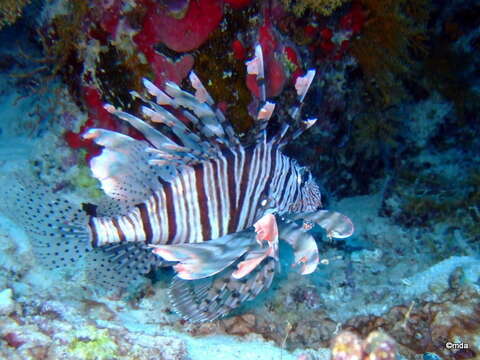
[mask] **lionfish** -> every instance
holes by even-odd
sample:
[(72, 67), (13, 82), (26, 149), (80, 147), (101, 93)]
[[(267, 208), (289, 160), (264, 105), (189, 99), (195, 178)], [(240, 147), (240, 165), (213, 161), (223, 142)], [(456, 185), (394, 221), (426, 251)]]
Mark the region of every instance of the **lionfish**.
[(95, 206), (78, 206), (38, 186), (25, 183), (15, 191), (5, 191), (15, 209), (13, 213), (35, 240), (37, 251), (47, 267), (55, 269), (68, 266), (83, 258), (96, 283), (126, 287), (135, 280), (160, 267), (172, 266), (176, 273), (169, 290), (172, 306), (182, 317), (191, 321), (210, 321), (225, 315), (270, 286), (279, 266), (278, 238), (286, 240), (294, 249), (294, 267), (303, 274), (313, 273), (319, 262), (317, 245), (309, 230), (317, 224), (326, 230), (328, 236), (342, 238), (352, 235), (353, 225), (348, 218), (336, 212), (321, 210), (320, 190), (310, 171), (282, 153), (286, 144), (312, 125), (316, 119), (301, 120), (301, 107), (316, 71), (310, 70), (296, 81), (297, 102), (290, 112), (293, 121), (286, 123), (273, 135), (267, 135), (267, 126), (275, 105), (266, 99), (262, 46), (256, 45), (254, 58), (247, 63), (248, 74), (255, 74), (259, 91), (259, 101), (255, 125), (250, 134), (251, 143), (243, 144), (193, 71), (189, 77), (195, 94), (184, 91), (174, 83), (167, 81), (163, 91), (144, 78), (144, 84), (150, 97), (146, 98), (135, 92), (131, 94), (142, 101), (141, 111), (152, 123), (161, 124), (160, 130), (137, 117), (105, 104), (107, 110), (127, 122), (144, 135), (144, 141), (117, 132), (98, 128), (89, 129), (83, 136), (104, 148), (90, 163), (92, 173), (99, 180), (107, 198)]

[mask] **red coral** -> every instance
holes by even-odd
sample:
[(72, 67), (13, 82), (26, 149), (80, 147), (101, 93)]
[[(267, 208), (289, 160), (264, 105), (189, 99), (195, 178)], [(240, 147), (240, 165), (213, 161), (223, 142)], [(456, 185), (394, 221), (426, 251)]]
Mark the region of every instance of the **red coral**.
[(180, 59), (176, 61), (172, 61), (167, 57), (157, 52), (153, 52), (148, 58), (148, 60), (152, 67), (152, 69), (155, 74), (155, 78), (154, 82), (157, 86), (162, 87), (167, 80), (180, 84), (182, 80), (186, 77), (192, 68), (194, 63), (194, 58), (189, 54), (184, 56)]
[(355, 3), (352, 6), (349, 12), (340, 19), (340, 28), (344, 30), (348, 30), (353, 32), (353, 34), (358, 34), (361, 30), (365, 21), (365, 16), (364, 11), (359, 4)]
[(233, 41), (232, 45), (232, 49), (234, 54), (234, 57), (238, 60), (244, 60), (246, 56), (246, 50), (244, 46), (241, 41), (237, 39), (238, 40)]
[(295, 84), (297, 78), (303, 74), (303, 70), (301, 69), (301, 65), (299, 59), (299, 58), (296, 52), (292, 47), (286, 46), (284, 49), (284, 54), (290, 63), (294, 65), (294, 67), (292, 70), (290, 77), (290, 83)]
[(271, 26), (263, 25), (259, 30), (259, 41), (262, 46), (262, 48), (264, 59), (269, 59), (273, 54), (277, 46), (277, 42)]
[(293, 64), (297, 67), (299, 67), (299, 62), (298, 57), (294, 49), (288, 46), (287, 45), (284, 49), (284, 53), (287, 59)]
[(247, 6), (251, 3), (251, 0), (226, 0), (224, 1), (235, 9), (239, 9), (243, 8)]
[[(279, 95), (283, 88), (287, 79), (287, 76), (284, 68), (281, 62), (275, 58), (275, 51), (278, 45), (272, 26), (263, 25), (259, 30), (259, 42), (262, 47), (265, 70), (266, 89), (268, 97), (273, 97)], [(246, 81), (247, 86), (252, 93), (257, 97), (259, 96), (259, 90), (256, 81), (256, 75), (248, 75)]]
[(105, 8), (101, 16), (100, 25), (103, 29), (113, 37), (115, 37), (118, 24), (120, 19), (122, 6), (123, 4), (123, 0), (114, 0), (109, 2)]
[(92, 157), (98, 155), (101, 151), (100, 147), (95, 144), (91, 139), (83, 139), (82, 136), (84, 132), (93, 127), (97, 127), (112, 130), (118, 130), (118, 123), (109, 112), (104, 109), (100, 92), (95, 87), (85, 87), (83, 90), (83, 95), (85, 103), (88, 109), (88, 113), (89, 117), (78, 133), (71, 131), (65, 132), (64, 136), (65, 140), (70, 147), (75, 149), (82, 148), (87, 150), (86, 160), (88, 161)]
[(320, 35), (324, 40), (331, 41), (333, 35), (333, 31), (329, 28), (327, 27), (320, 30)]
[(141, 50), (144, 52), (149, 49), (153, 49), (154, 45), (160, 42), (164, 44), (172, 50), (179, 52), (186, 52), (196, 49), (204, 43), (213, 30), (217, 28), (223, 16), (223, 5), (221, 0), (203, 0), (191, 1), (187, 12), (183, 18), (179, 19), (173, 18), (163, 11), (158, 3), (150, 0), (143, 0), (147, 10), (143, 23), (142, 29), (135, 37), (135, 41)]
[(328, 40), (322, 40), (320, 43), (320, 47), (325, 53), (330, 54), (335, 50), (335, 45), (332, 41)]
[[(266, 65), (265, 73), (266, 85), (266, 91), (268, 97), (272, 97), (276, 96), (280, 94), (285, 84), (286, 80), (286, 75), (282, 64), (277, 60), (273, 58)], [(247, 86), (252, 93), (257, 97), (259, 97), (259, 91), (256, 80), (256, 75), (248, 75), (246, 81)]]
[(78, 133), (69, 130), (64, 133), (64, 139), (71, 148), (76, 149), (82, 148), (87, 151), (86, 158), (87, 163), (91, 158), (100, 154), (101, 148), (90, 139), (85, 139), (81, 136), (92, 127), (127, 133), (131, 137), (141, 140), (145, 138), (142, 134), (132, 127), (123, 127), (119, 120), (108, 112), (104, 107), (104, 103), (99, 90), (92, 86), (88, 86), (83, 89), (83, 98), (88, 110), (88, 119), (81, 127)]
[(25, 341), (19, 338), (19, 337), (17, 334), (10, 332), (3, 336), (3, 340), (6, 341), (9, 346), (14, 348), (18, 348), (24, 344), (25, 344)]
[(318, 30), (316, 26), (310, 25), (308, 25), (304, 27), (304, 32), (306, 36), (310, 38), (314, 38)]

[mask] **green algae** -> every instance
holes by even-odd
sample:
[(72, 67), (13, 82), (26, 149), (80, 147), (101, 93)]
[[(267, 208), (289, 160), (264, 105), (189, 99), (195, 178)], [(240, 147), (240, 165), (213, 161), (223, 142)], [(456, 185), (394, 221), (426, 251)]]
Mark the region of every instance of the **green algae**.
[(68, 351), (73, 355), (85, 360), (105, 360), (118, 357), (118, 346), (110, 336), (108, 330), (104, 329), (98, 329), (92, 326), (88, 326), (77, 333), (75, 338), (68, 347)]
[[(103, 191), (101, 190), (99, 181), (95, 178), (92, 175), (90, 168), (85, 165), (81, 165), (75, 168), (75, 172), (72, 177), (71, 182), (74, 188), (79, 188), (85, 190), (92, 199), (97, 199), (103, 197)], [(81, 151), (86, 153), (84, 149)]]

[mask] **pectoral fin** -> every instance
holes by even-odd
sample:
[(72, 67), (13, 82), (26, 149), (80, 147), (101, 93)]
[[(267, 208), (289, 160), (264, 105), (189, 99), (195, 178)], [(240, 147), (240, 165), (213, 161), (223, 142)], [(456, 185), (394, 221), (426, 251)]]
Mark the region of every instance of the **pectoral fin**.
[(255, 233), (250, 230), (226, 235), (222, 237), (205, 242), (190, 244), (166, 245), (154, 245), (152, 252), (167, 261), (179, 262), (174, 267), (178, 274), (179, 278), (186, 280), (193, 280), (208, 277), (218, 273), (230, 265), (247, 252), (252, 247), (258, 246), (255, 240)]
[(318, 248), (315, 239), (301, 226), (295, 223), (284, 224), (280, 229), (281, 237), (292, 246), (294, 253), (294, 262), (293, 267), (298, 267), (300, 274), (305, 275), (310, 274), (315, 271), (319, 262), (319, 257)]
[(354, 226), (351, 220), (346, 216), (340, 213), (335, 211), (324, 210), (320, 210), (315, 212), (309, 213), (303, 213), (294, 215), (289, 218), (292, 220), (302, 220), (305, 222), (310, 222), (320, 226), (327, 232), (327, 236), (331, 238), (340, 238), (338, 239), (346, 238), (352, 235), (354, 231)]
[[(244, 260), (237, 265), (237, 269), (231, 275), (236, 279), (241, 279), (253, 271), (265, 258), (270, 257), (278, 261), (278, 238), (279, 232), (275, 216), (270, 213), (266, 214), (255, 223), (254, 226), (256, 232), (257, 248), (252, 248), (247, 254)], [(263, 248), (262, 246), (265, 241), (269, 247)]]
[(335, 238), (346, 238), (352, 235), (354, 231), (354, 226), (351, 220), (346, 216), (338, 212), (325, 210), (321, 210), (314, 213), (310, 216), (305, 218), (305, 220), (309, 220), (314, 222), (326, 230), (327, 236)]
[(254, 251), (249, 251), (245, 259), (246, 260), (241, 261), (237, 266), (237, 270), (232, 273), (232, 276), (236, 279), (240, 279), (244, 277), (250, 273), (267, 257), (268, 257), (271, 252), (271, 248), (266, 249), (261, 249)]

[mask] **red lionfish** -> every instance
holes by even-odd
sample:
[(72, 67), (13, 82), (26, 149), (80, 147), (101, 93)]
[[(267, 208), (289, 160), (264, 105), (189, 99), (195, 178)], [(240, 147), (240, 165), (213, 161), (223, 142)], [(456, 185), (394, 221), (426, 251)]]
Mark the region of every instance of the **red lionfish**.
[(152, 122), (167, 125), (168, 130), (158, 130), (139, 118), (106, 105), (107, 110), (127, 122), (143, 134), (145, 140), (138, 140), (117, 132), (96, 128), (88, 130), (83, 136), (103, 147), (101, 154), (91, 160), (90, 166), (93, 174), (99, 181), (108, 199), (99, 203), (93, 211), (87, 211), (36, 186), (26, 184), (4, 194), (15, 207), (16, 216), (35, 240), (40, 257), (51, 268), (66, 267), (83, 257), (98, 283), (127, 287), (132, 281), (158, 267), (172, 265), (177, 273), (170, 286), (169, 292), (173, 307), (184, 318), (193, 321), (209, 321), (224, 315), (269, 287), (277, 270), (279, 260), (278, 239), (284, 239), (294, 248), (294, 265), (303, 274), (313, 273), (320, 259), (316, 243), (308, 231), (315, 224), (326, 229), (328, 236), (341, 238), (352, 235), (353, 225), (348, 218), (336, 212), (321, 210), (320, 190), (309, 171), (282, 153), (282, 148), (314, 123), (315, 119), (300, 120), (303, 101), (315, 74), (314, 69), (298, 78), (295, 85), (298, 101), (290, 113), (294, 126), (285, 123), (275, 135), (267, 136), (266, 128), (276, 104), (266, 99), (262, 48), (258, 45), (253, 59), (247, 63), (248, 73), (256, 75), (260, 96), (255, 126), (251, 131), (253, 142), (248, 145), (242, 144), (231, 126), (195, 74), (189, 76), (195, 94), (190, 94), (171, 82), (167, 82), (163, 91), (145, 79), (144, 84), (148, 92), (156, 101), (131, 93), (143, 101), (142, 114)]

